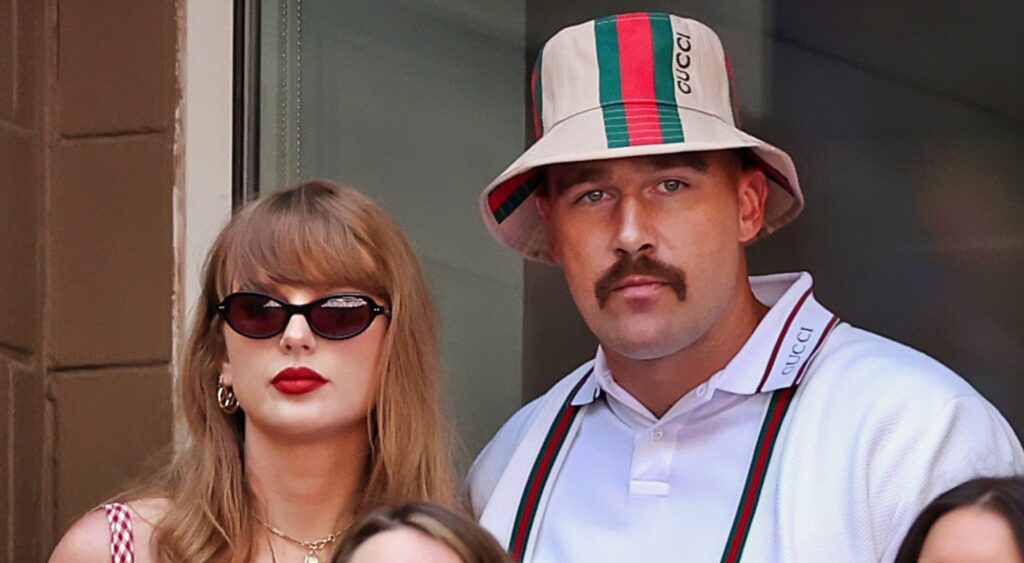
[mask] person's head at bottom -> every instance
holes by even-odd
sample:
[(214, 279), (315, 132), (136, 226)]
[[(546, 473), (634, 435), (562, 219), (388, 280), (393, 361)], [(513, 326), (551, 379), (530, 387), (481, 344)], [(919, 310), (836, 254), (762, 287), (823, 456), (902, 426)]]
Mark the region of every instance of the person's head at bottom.
[(1024, 563), (1024, 477), (1006, 478), (981, 478), (968, 481), (942, 494), (926, 506), (912, 525), (896, 557), (895, 563)]
[(470, 519), (433, 503), (417, 502), (394, 508), (380, 508), (370, 513), (355, 524), (335, 556), (334, 563), (512, 563), (510, 558), (491, 535)]

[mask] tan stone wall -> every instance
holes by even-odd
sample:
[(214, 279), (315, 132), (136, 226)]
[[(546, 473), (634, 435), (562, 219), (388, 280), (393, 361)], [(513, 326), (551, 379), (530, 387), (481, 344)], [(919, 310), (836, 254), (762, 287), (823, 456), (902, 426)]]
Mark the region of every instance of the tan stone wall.
[(175, 111), (180, 97), (176, 77), (178, 19), (174, 0), (0, 0), (0, 562), (44, 561), (56, 540), (74, 519), (125, 485), (154, 453), (168, 445), (171, 437), (170, 373), (174, 295), (173, 207)]

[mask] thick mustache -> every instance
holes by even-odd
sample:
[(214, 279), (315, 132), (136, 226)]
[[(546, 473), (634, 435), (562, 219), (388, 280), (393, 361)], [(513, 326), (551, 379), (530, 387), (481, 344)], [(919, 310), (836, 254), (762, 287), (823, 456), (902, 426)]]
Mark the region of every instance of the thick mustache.
[(595, 295), (601, 308), (603, 309), (614, 288), (626, 277), (632, 275), (639, 275), (655, 277), (663, 281), (674, 290), (680, 301), (684, 301), (686, 294), (685, 274), (682, 270), (644, 254), (632, 259), (627, 255), (622, 256), (598, 281), (595, 285)]

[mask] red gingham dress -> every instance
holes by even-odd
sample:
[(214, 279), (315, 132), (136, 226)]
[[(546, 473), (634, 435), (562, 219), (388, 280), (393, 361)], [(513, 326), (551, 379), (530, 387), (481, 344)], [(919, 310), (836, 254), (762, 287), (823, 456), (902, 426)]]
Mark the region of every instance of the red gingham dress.
[(126, 505), (119, 503), (110, 503), (103, 506), (111, 531), (111, 554), (113, 563), (134, 563), (134, 552), (132, 524), (130, 512)]

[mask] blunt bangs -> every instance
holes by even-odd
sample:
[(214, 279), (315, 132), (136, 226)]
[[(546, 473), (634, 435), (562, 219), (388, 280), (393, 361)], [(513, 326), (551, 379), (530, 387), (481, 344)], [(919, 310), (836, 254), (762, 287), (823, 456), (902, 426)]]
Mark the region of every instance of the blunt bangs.
[(239, 213), (224, 232), (224, 243), (220, 257), (222, 262), (216, 283), (219, 300), (235, 291), (250, 290), (270, 292), (283, 285), (309, 286), (324, 291), (339, 287), (351, 287), (391, 300), (390, 288), (384, 287), (378, 265), (381, 258), (368, 243), (365, 222), (356, 209), (338, 198), (333, 187), (310, 184), (300, 189), (276, 193)]

